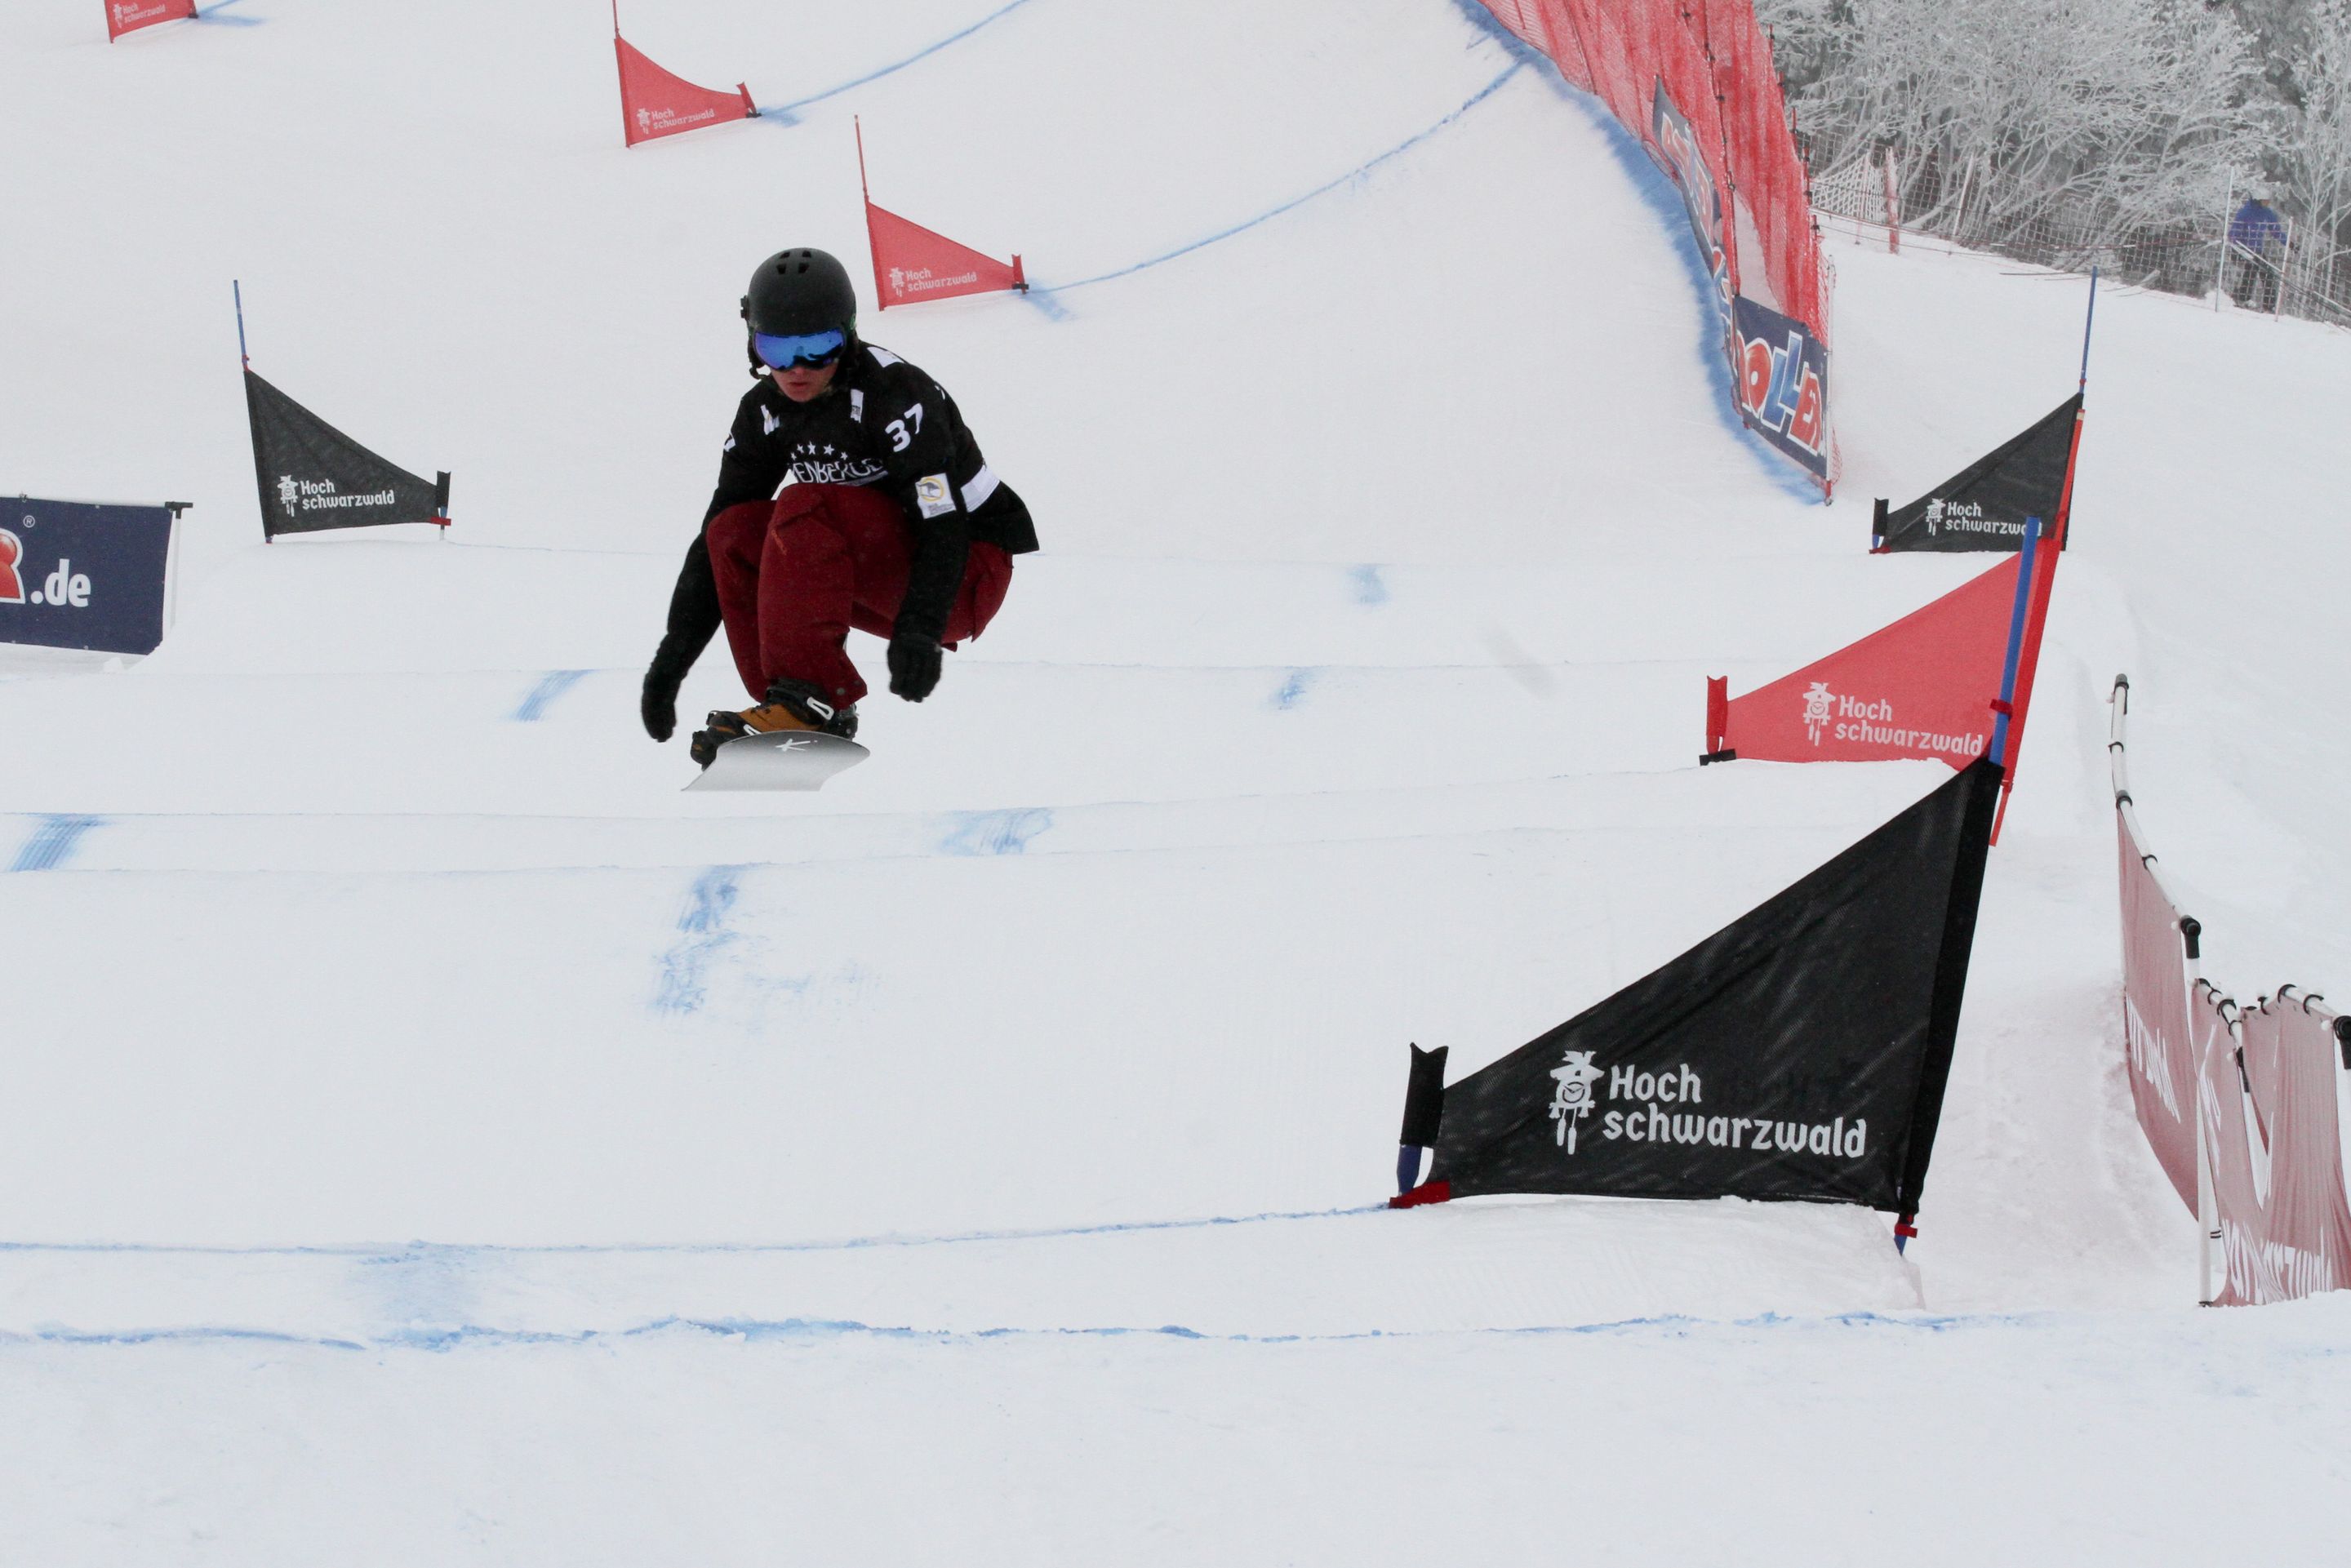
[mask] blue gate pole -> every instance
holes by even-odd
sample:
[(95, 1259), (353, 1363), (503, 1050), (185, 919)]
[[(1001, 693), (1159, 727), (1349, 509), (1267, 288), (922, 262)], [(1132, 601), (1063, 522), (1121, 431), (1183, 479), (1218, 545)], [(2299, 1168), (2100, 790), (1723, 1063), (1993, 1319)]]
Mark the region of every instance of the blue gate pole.
[(2090, 287), (2087, 308), (2085, 315), (2085, 335), (2080, 379), (2077, 384), (2077, 391), (2085, 392), (2087, 366), (2089, 359), (2092, 329), (2095, 321), (2095, 308), (2099, 269), (2094, 267), (2090, 276)]
[(249, 354), (247, 353), (245, 323), (242, 308), (241, 293), (241, 281), (233, 279), (233, 294), (235, 303), (235, 311), (240, 350), (241, 368), (249, 371)]
[(2004, 662), (2000, 697), (1995, 706), (1995, 725), (1991, 755), (1993, 761), (2003, 768), (2007, 766), (2006, 751), (2027, 615), (2029, 611), (2037, 547), (2043, 525), (2041, 517), (2029, 517), (2019, 561), (2017, 588)]

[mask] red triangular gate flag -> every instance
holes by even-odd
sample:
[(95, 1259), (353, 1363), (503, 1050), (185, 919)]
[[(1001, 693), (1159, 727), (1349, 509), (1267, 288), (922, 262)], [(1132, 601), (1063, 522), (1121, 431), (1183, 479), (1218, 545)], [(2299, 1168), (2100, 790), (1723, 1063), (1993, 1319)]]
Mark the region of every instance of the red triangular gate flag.
[[(1991, 747), (2015, 601), (2021, 557), (2007, 559), (1959, 588), (1848, 647), (1733, 700), (1721, 678), (1708, 680), (1708, 755), (1778, 761), (1933, 759), (1961, 768)], [(2005, 765), (2011, 779), (2022, 741), (2058, 549), (2038, 550), (2019, 664)]]
[(865, 209), (874, 267), (876, 290), (882, 308), (920, 300), (1027, 287), (1021, 259), (1017, 254), (1007, 265), (867, 202)]
[[(977, 293), (1027, 288), (1021, 256), (1016, 254), (1007, 265), (873, 204), (868, 193), (863, 201), (879, 308)], [(857, 130), (862, 188), (865, 185), (861, 125)]]
[(195, 0), (108, 0), (107, 8), (110, 42), (133, 31), (171, 20), (193, 18), (196, 15)]
[(667, 72), (615, 34), (615, 45), (619, 67), (626, 141), (630, 145), (719, 123), (756, 117), (758, 112), (746, 86), (739, 83), (733, 94), (703, 88)]

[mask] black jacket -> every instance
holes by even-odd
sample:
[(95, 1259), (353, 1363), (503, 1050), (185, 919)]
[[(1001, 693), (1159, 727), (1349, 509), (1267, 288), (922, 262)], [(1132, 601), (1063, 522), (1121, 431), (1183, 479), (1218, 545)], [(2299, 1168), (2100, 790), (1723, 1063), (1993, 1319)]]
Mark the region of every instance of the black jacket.
[[(986, 540), (1015, 555), (1039, 549), (1029, 513), (1017, 494), (996, 478), (952, 399), (925, 373), (883, 349), (854, 340), (826, 392), (806, 403), (794, 403), (764, 374), (742, 399), (722, 455), (720, 475), (703, 525), (731, 506), (773, 498), (788, 475), (799, 482), (879, 486), (897, 502), (915, 534), (909, 585), (895, 622), (897, 633), (941, 640), (973, 539)], [(681, 674), (704, 650), (722, 619), (704, 536), (699, 532), (688, 550), (674, 591), (661, 655)]]

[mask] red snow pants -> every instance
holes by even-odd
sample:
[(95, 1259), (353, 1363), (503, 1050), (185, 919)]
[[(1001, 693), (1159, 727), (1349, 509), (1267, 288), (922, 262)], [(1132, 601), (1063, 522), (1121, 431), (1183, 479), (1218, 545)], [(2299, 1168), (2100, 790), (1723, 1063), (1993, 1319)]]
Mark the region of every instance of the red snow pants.
[[(754, 699), (764, 700), (770, 681), (786, 678), (813, 683), (845, 708), (869, 690), (844, 650), (851, 627), (888, 639), (909, 582), (913, 545), (912, 527), (898, 504), (874, 488), (799, 483), (786, 486), (779, 499), (730, 507), (708, 521), (705, 539), (729, 645), (741, 677)], [(1004, 601), (1012, 571), (1010, 556), (994, 544), (975, 540), (942, 639), (949, 647), (983, 631)]]

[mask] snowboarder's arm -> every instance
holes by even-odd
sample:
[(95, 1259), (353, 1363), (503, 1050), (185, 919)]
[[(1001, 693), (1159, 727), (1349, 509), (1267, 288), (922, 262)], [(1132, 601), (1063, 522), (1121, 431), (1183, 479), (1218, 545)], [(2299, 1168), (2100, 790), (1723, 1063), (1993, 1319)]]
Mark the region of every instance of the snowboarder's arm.
[[(702, 524), (703, 530), (722, 512), (740, 504), (773, 499), (785, 476), (786, 467), (768, 444), (754, 438), (759, 423), (754, 399), (746, 397), (723, 451), (720, 474)], [(673, 592), (663, 648), (683, 654), (680, 674), (700, 655), (721, 623), (721, 611), (706, 546), (706, 532), (699, 532), (689, 546)]]
[(676, 659), (680, 678), (704, 651), (722, 622), (714, 574), (704, 538), (699, 533), (688, 547), (671, 596), (661, 654)]
[[(704, 530), (690, 542), (672, 594), (664, 632), (647, 672), (641, 695), (641, 716), (649, 736), (665, 741), (674, 730), (674, 699), (684, 677), (722, 623), (721, 611)], [(782, 478), (780, 468), (768, 472), (772, 460), (761, 457), (762, 446), (745, 438), (756, 423), (756, 404), (747, 396), (723, 452), (719, 480), (702, 524), (705, 531), (711, 518), (733, 505), (772, 497)]]

